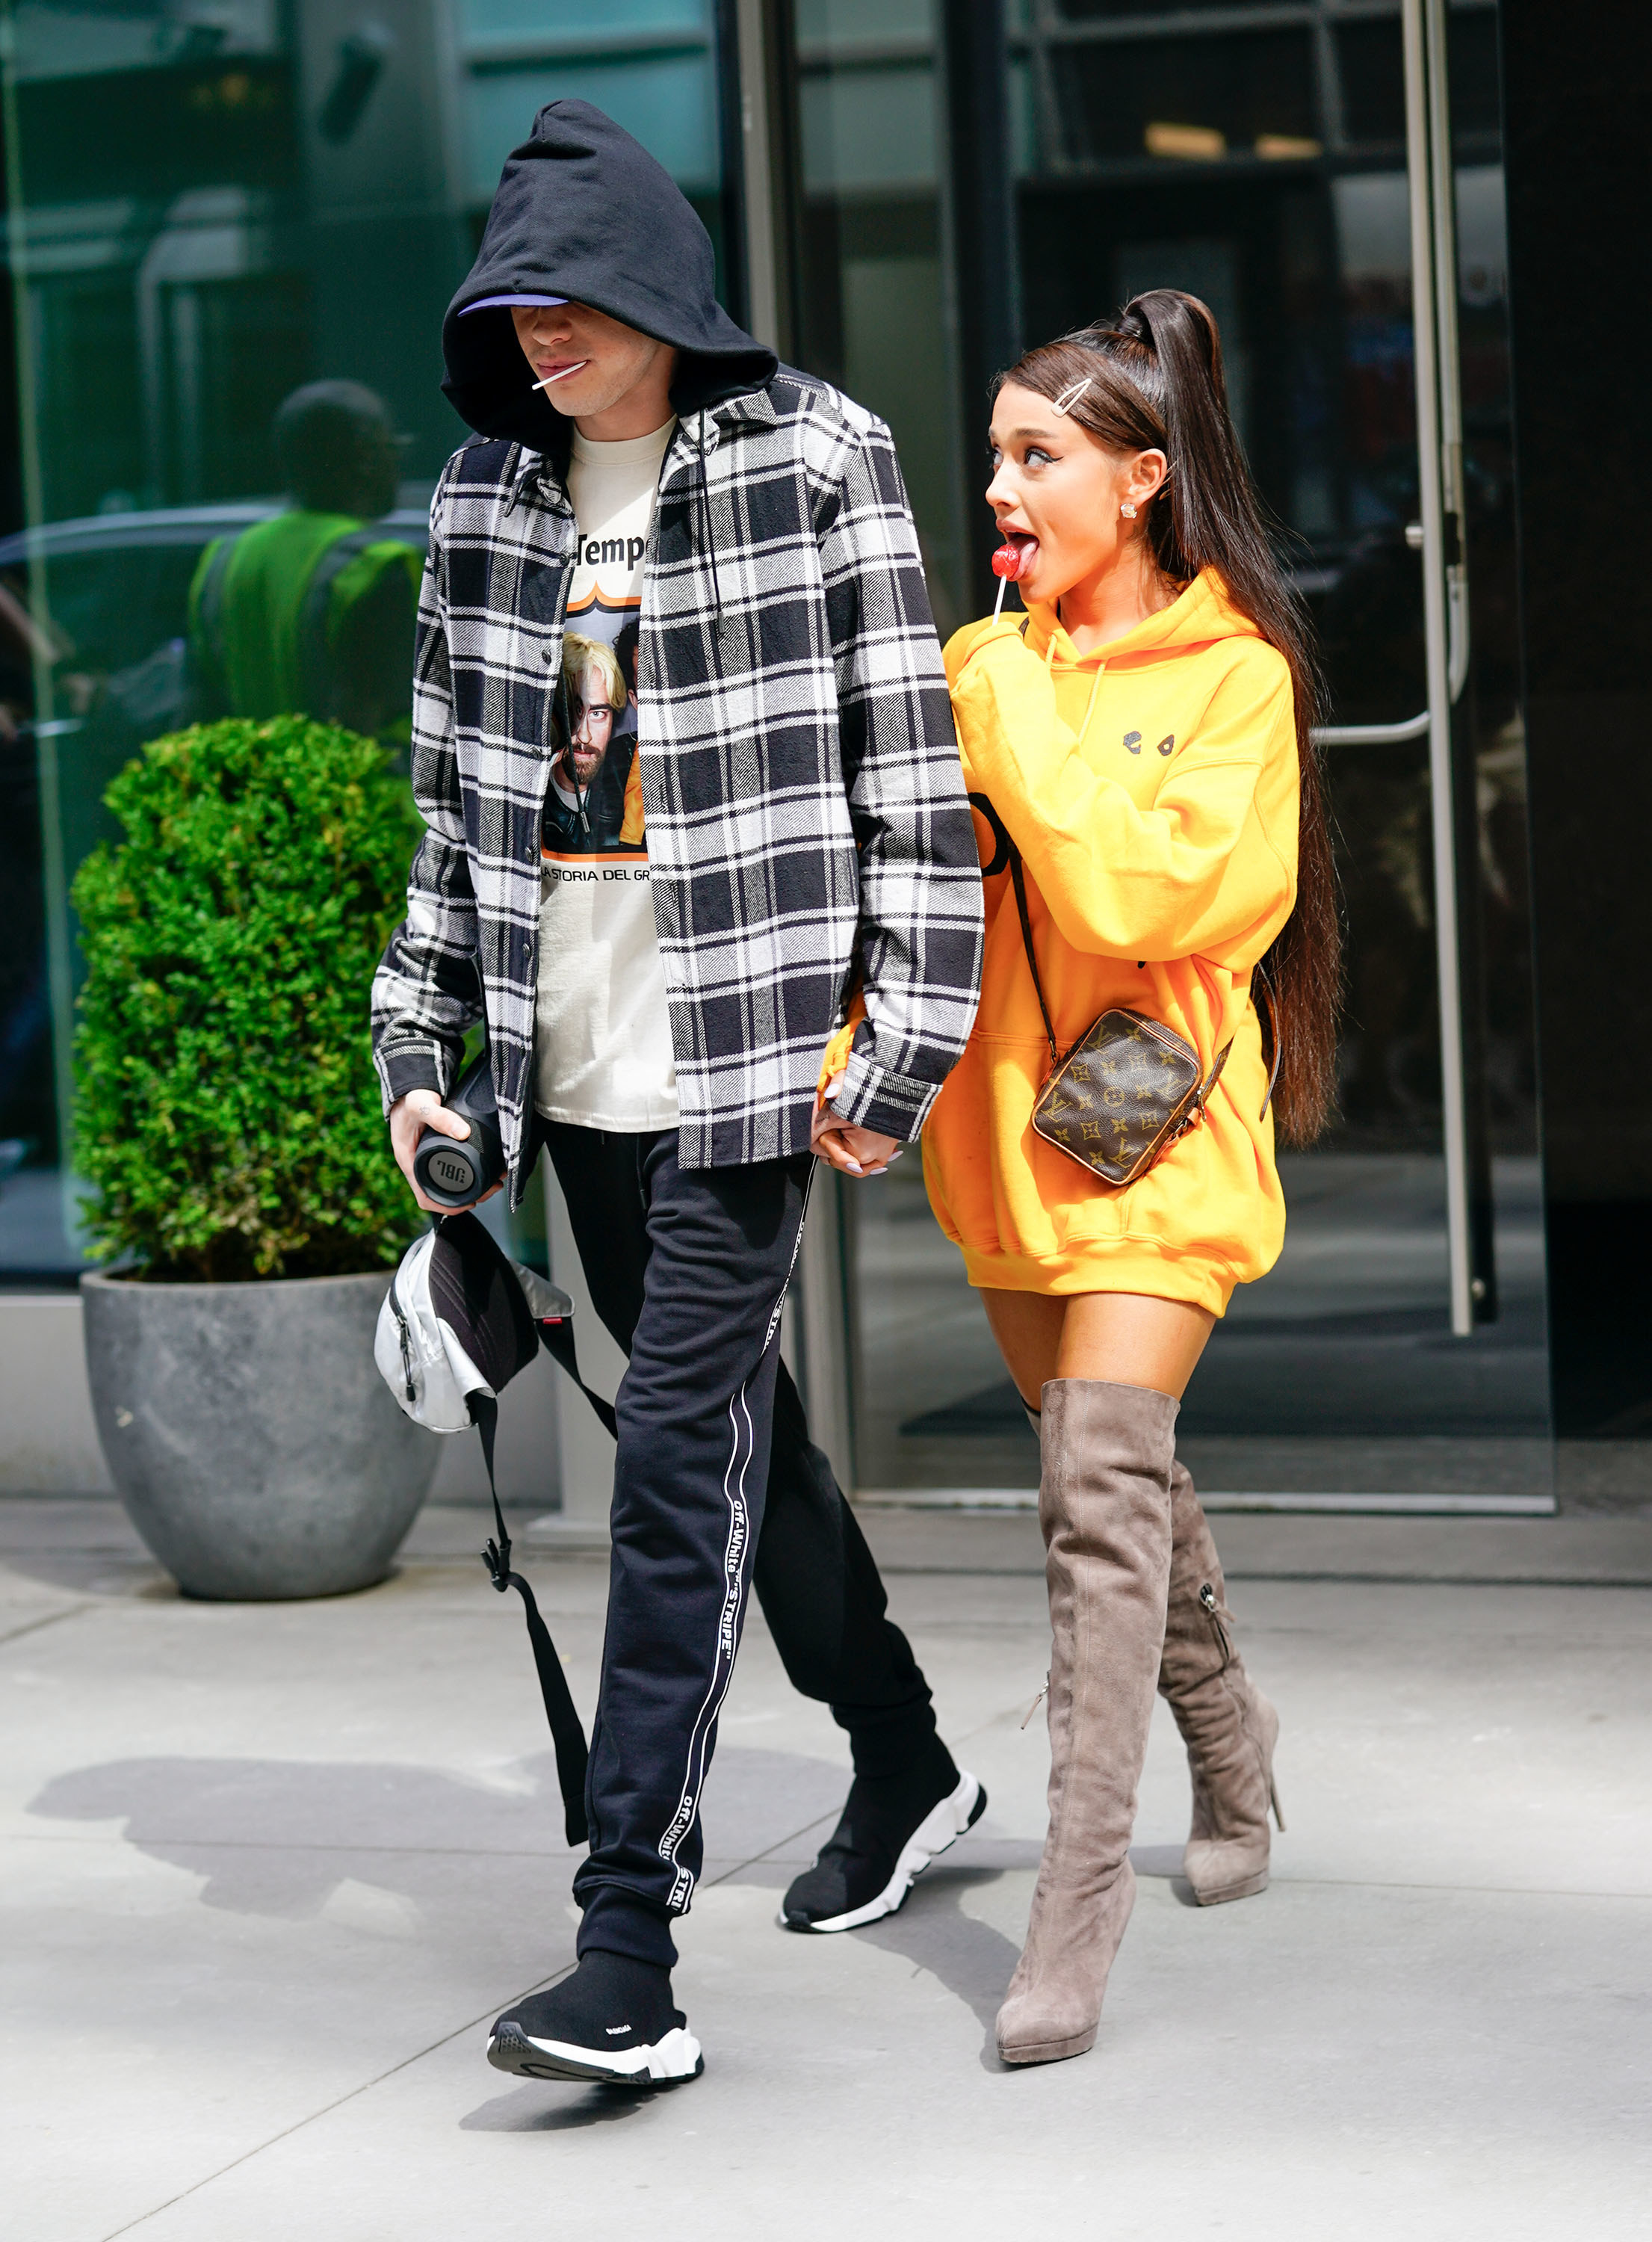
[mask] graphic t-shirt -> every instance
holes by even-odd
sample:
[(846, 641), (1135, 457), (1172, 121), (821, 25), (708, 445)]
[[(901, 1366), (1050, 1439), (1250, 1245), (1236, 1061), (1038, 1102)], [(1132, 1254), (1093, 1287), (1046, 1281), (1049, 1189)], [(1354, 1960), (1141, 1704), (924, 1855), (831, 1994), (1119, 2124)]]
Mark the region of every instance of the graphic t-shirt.
[(550, 1119), (626, 1132), (672, 1128), (678, 1121), (673, 1055), (651, 892), (637, 742), (636, 661), (645, 558), (661, 463), (675, 427), (674, 420), (647, 437), (596, 443), (574, 433), (568, 481), (580, 539), (566, 617), (562, 672), (553, 693), (552, 735), (557, 742), (542, 824), (542, 889), (536, 1008), (534, 1104)]

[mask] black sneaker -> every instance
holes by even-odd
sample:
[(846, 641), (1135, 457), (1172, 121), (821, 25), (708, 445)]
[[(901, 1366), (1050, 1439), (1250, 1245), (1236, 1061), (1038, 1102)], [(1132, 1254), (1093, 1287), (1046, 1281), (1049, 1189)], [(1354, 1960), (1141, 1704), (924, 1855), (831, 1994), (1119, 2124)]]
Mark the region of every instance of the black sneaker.
[(984, 1789), (972, 1775), (953, 1770), (957, 1784), (936, 1800), (932, 1788), (927, 1796), (902, 1779), (855, 1780), (837, 1829), (811, 1868), (794, 1881), (786, 1895), (779, 1920), (785, 1928), (801, 1932), (832, 1933), (869, 1923), (900, 1908), (915, 1878), (980, 1817), (987, 1802)]
[(492, 2026), (486, 2054), (494, 2067), (520, 2077), (605, 2082), (645, 2088), (697, 2078), (705, 2067), (699, 2044), (687, 2029), (685, 2015), (672, 2006), (670, 1972), (662, 1967), (600, 1950), (583, 1956), (573, 1975), (548, 1990), (531, 1995), (499, 2016)]

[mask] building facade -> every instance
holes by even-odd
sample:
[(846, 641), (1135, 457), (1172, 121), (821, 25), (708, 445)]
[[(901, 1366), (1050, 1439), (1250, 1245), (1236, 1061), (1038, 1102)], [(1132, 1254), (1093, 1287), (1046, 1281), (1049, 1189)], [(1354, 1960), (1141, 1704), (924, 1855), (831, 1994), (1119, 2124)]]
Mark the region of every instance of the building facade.
[[(1640, 844), (1649, 745), (1642, 579), (1629, 554), (1649, 441), (1630, 406), (1643, 311), (1614, 287), (1641, 191), (1630, 109), (1649, 31), (1602, 0), (3, 0), (12, 475), (0, 499), (0, 827), (12, 938), (0, 961), (0, 1320), (30, 1363), (74, 1346), (72, 1293), (84, 1254), (69, 1149), (77, 954), (69, 883), (109, 820), (101, 793), (122, 762), (186, 708), (188, 587), (206, 543), (282, 504), (271, 426), (284, 397), (316, 379), (351, 380), (381, 398), (400, 436), (402, 483), (389, 527), (417, 547), (433, 478), (464, 431), (440, 395), (440, 315), (469, 261), (501, 162), (547, 99), (587, 97), (634, 131), (675, 176), (712, 233), (724, 301), (754, 332), (884, 414), (899, 440), (943, 635), (988, 603), (991, 517), (982, 500), (987, 382), (1021, 346), (1095, 318), (1151, 285), (1190, 289), (1219, 317), (1240, 432), (1321, 634), (1332, 712), (1322, 744), (1338, 834), (1349, 957), (1338, 1123), (1321, 1145), (1284, 1160), (1290, 1239), (1278, 1271), (1234, 1303), (1186, 1401), (1183, 1440), (1205, 1484), (1249, 1499), (1529, 1508), (1652, 1500), (1652, 1370), (1631, 1270), (1652, 1217)], [(1036, 1450), (912, 1160), (873, 1184), (818, 1194), (790, 1336), (826, 1445), (860, 1490), (926, 1499), (1032, 1485)], [(77, 1433), (31, 1426), (0, 1458), (6, 1484), (74, 1484)], [(532, 1212), (518, 1243), (565, 1266), (555, 1203)], [(600, 1479), (597, 1458), (564, 1427), (564, 1488)]]

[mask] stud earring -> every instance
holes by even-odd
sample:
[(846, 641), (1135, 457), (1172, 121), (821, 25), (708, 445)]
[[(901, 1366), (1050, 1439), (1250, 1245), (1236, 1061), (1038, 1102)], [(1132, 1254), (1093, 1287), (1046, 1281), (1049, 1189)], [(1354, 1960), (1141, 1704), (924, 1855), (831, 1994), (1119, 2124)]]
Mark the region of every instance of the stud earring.
[(1126, 501), (1122, 503), (1120, 510), (1122, 514), (1127, 518), (1133, 519), (1136, 518), (1137, 509), (1134, 502)]

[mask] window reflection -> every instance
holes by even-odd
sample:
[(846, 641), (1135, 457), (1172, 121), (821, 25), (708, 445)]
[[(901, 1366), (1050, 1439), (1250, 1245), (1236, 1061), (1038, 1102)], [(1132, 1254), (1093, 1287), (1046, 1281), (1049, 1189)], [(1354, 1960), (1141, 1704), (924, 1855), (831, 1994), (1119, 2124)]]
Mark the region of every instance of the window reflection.
[(406, 748), (413, 602), (433, 479), (464, 432), (440, 394), (439, 329), (506, 155), (545, 101), (572, 95), (593, 100), (652, 146), (721, 241), (715, 11), (710, 1), (382, 0), (358, 23), (323, 0), (138, 0), (115, 9), (12, 0), (3, 9), (13, 175), (22, 185), (10, 232), (26, 508), (0, 535), (0, 863), (22, 933), (0, 962), (0, 1279), (67, 1281), (80, 1265), (73, 1179), (63, 1171), (77, 957), (66, 892), (79, 862), (106, 829), (103, 789), (141, 743), (194, 716), (304, 708)]

